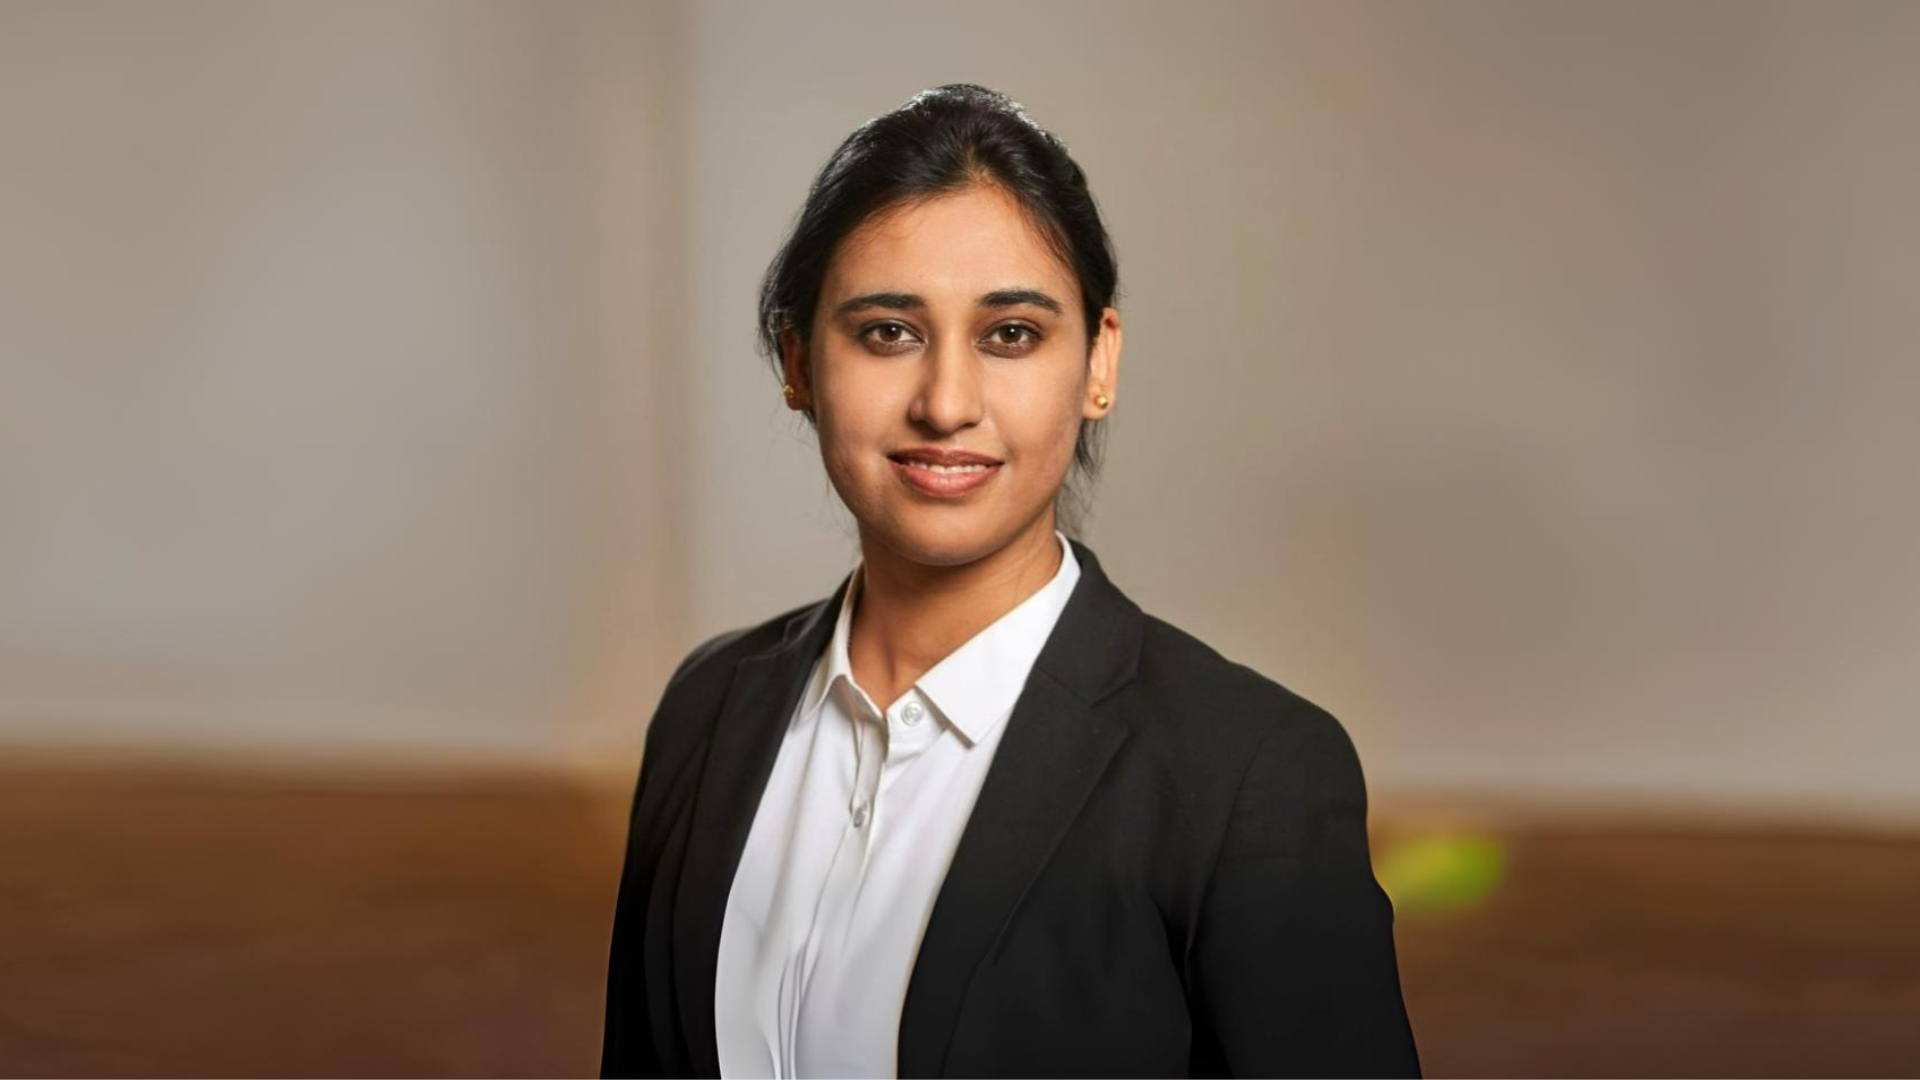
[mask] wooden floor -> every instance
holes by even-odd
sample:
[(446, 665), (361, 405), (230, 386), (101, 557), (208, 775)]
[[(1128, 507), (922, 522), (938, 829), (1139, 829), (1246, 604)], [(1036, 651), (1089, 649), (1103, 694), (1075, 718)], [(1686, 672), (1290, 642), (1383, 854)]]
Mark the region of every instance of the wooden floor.
[[(590, 1076), (597, 1066), (606, 939), (621, 843), (618, 799), (529, 785), (462, 787), (44, 771), (0, 774), (0, 1074), (15, 1076)], [(1920, 1067), (1920, 838), (1816, 832), (1559, 828), (1506, 835), (1507, 878), (1482, 906), (1445, 915), (1402, 914), (1397, 926), (1406, 994), (1428, 1076), (1913, 1076)]]

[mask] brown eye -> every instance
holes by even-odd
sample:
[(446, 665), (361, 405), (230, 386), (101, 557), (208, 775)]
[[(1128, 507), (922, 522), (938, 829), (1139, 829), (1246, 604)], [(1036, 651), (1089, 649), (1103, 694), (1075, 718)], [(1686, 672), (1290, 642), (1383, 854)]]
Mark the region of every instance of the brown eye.
[(889, 321), (872, 324), (861, 331), (861, 336), (869, 345), (878, 347), (882, 352), (891, 352), (900, 351), (899, 347), (909, 342), (911, 338), (911, 330), (900, 322)]
[(1039, 334), (1032, 328), (1023, 324), (1005, 324), (990, 331), (988, 338), (988, 343), (1004, 353), (1021, 354), (1032, 350), (1039, 340)]

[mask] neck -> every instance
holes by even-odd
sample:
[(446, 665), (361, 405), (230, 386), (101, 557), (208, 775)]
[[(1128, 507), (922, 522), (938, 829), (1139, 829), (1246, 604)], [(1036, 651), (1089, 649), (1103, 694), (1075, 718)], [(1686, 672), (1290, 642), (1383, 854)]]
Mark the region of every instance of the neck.
[(1059, 570), (1063, 557), (1050, 510), (1003, 548), (972, 562), (955, 566), (932, 566), (907, 559), (870, 539), (864, 528), (861, 533), (863, 557), (848, 650), (855, 680), (885, 709), (932, 666), (1045, 586)]

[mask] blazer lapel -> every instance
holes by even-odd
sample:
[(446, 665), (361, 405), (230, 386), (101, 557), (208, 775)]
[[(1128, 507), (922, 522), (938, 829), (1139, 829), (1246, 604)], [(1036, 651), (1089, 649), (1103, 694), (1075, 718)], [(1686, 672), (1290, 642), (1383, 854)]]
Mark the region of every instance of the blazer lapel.
[(1086, 800), (1127, 733), (1124, 723), (1096, 708), (1100, 701), (1134, 676), (1145, 622), (1141, 610), (1108, 580), (1090, 549), (1071, 540), (1082, 573), (1016, 704), (933, 908), (911, 978), (901, 1017), (898, 1056), (899, 1076), (940, 1075), (972, 976)]
[(726, 905), (737, 866), (786, 729), (813, 663), (826, 646), (844, 594), (853, 577), (849, 574), (830, 598), (793, 616), (781, 645), (739, 662), (715, 724), (694, 804), (691, 832), (676, 894), (673, 964), (679, 1011), (696, 1076), (720, 1076), (714, 1008), (718, 950)]

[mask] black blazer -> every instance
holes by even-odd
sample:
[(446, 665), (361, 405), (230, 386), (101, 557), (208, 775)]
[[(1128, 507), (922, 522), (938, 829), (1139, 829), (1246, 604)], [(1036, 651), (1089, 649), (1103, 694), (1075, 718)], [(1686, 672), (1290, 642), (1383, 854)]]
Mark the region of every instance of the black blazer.
[[(1418, 1075), (1418, 1061), (1398, 982), (1390, 904), (1370, 871), (1363, 776), (1349, 737), (1332, 715), (1139, 608), (1111, 583), (1088, 547), (1072, 542), (1082, 573), (1018, 700), (929, 918), (899, 1020), (899, 1076)], [(645, 741), (612, 937), (602, 1068), (603, 1076), (718, 1076), (714, 1005), (718, 945), (731, 883), (762, 792), (809, 670), (828, 642), (850, 574), (830, 598), (710, 640), (689, 655), (669, 681)]]

